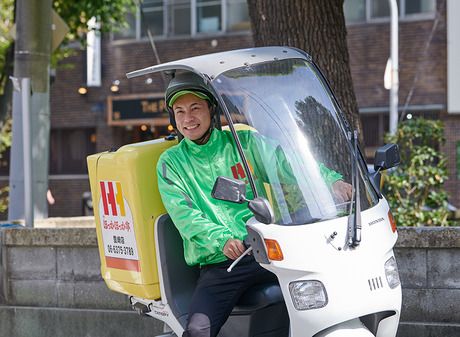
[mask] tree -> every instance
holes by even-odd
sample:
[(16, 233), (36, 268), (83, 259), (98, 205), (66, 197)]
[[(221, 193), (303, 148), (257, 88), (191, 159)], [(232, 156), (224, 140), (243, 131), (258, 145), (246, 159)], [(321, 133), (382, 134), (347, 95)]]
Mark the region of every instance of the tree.
[[(134, 8), (134, 0), (85, 0), (79, 1), (57, 0), (0, 0), (0, 13), (11, 18), (16, 13), (16, 44), (7, 39), (0, 40), (0, 72), (0, 96), (3, 90), (0, 115), (1, 122), (13, 115), (13, 139), (10, 164), (10, 203), (9, 218), (17, 218), (24, 215), (24, 205), (20, 202), (25, 199), (24, 177), (22, 173), (24, 166), (22, 158), (21, 135), (22, 126), (21, 119), (23, 115), (21, 104), (21, 94), (17, 91), (11, 94), (11, 83), (9, 79), (13, 72), (12, 62), (14, 58), (14, 76), (18, 79), (27, 78), (31, 79), (31, 91), (30, 100), (31, 136), (34, 140), (32, 155), (32, 160), (34, 167), (32, 182), (32, 193), (34, 207), (29, 207), (37, 209), (40, 217), (47, 216), (47, 207), (45, 198), (48, 182), (49, 116), (49, 71), (52, 29), (51, 20), (51, 10), (54, 9), (68, 25), (70, 31), (65, 41), (78, 40), (84, 43), (85, 34), (88, 30), (88, 20), (95, 16), (102, 32), (114, 30), (122, 25), (128, 12)], [(11, 27), (12, 20), (6, 20), (0, 28), (0, 32), (8, 31)], [(13, 114), (10, 107), (12, 95), (16, 96)], [(62, 49), (54, 55), (63, 56)]]
[(353, 89), (346, 35), (347, 34), (343, 10), (343, 0), (279, 0), (275, 1), (259, 0), (248, 0), (249, 15), (251, 20), (255, 46), (285, 45), (298, 48), (308, 52), (327, 78), (347, 118), (352, 124), (354, 128), (359, 130), (362, 135), (357, 103)]
[[(53, 8), (63, 19), (69, 27), (69, 32), (60, 47), (53, 52), (52, 59), (53, 68), (62, 59), (71, 55), (73, 50), (67, 47), (68, 42), (79, 41), (83, 47), (85, 43), (85, 37), (88, 30), (87, 21), (93, 16), (97, 17), (101, 25), (101, 31), (106, 32), (115, 31), (126, 24), (126, 14), (133, 11), (135, 7), (135, 0), (101, 0), (97, 1), (91, 0), (69, 1), (71, 0), (58, 0), (53, 2)], [(11, 82), (8, 77), (13, 75), (14, 44), (10, 33), (14, 24), (15, 0), (0, 0), (0, 16), (2, 19), (0, 22), (0, 123), (11, 115)]]

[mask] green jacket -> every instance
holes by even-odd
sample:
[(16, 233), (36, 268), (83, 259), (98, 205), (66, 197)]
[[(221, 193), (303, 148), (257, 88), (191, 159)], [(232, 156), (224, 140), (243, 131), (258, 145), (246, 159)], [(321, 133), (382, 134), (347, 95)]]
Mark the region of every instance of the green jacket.
[[(158, 184), (163, 203), (184, 241), (184, 254), (187, 264), (192, 265), (198, 264), (205, 265), (224, 261), (228, 258), (223, 253), (223, 248), (228, 239), (233, 238), (243, 240), (247, 234), (245, 223), (253, 214), (248, 208), (246, 203), (238, 204), (211, 198), (211, 192), (217, 176), (225, 176), (246, 180), (246, 176), (232, 136), (230, 132), (214, 129), (208, 142), (203, 145), (198, 145), (187, 139), (182, 140), (179, 144), (169, 149), (162, 154), (157, 164)], [(262, 163), (273, 162), (277, 151), (257, 133), (247, 130), (237, 132), (254, 174), (257, 191), (264, 191), (263, 181), (267, 181), (267, 174)], [(328, 169), (324, 165), (320, 165), (321, 174), (329, 185), (343, 177), (339, 174)], [(253, 194), (248, 183), (246, 197), (252, 200)]]

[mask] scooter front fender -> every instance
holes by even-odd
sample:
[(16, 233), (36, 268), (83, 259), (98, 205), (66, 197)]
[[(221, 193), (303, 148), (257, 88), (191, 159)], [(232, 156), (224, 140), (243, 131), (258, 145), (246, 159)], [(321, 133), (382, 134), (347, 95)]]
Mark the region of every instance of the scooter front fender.
[(316, 335), (318, 337), (375, 337), (363, 324), (359, 319), (352, 319), (354, 320), (347, 321), (334, 326), (323, 331)]

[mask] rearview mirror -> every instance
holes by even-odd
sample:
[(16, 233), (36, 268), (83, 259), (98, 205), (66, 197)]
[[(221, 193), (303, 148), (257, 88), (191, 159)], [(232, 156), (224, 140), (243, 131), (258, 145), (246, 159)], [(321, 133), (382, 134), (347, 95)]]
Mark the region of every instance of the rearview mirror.
[(242, 203), (248, 200), (245, 197), (246, 188), (246, 184), (242, 181), (222, 176), (219, 176), (216, 180), (211, 193), (212, 197), (216, 199), (238, 203)]
[(252, 200), (248, 200), (245, 195), (246, 191), (246, 184), (242, 181), (222, 176), (219, 176), (216, 180), (211, 193), (212, 197), (216, 199), (237, 203), (249, 202), (248, 207), (254, 215), (257, 221), (267, 224), (274, 223), (274, 213), (270, 204), (264, 197), (258, 197)]
[(388, 169), (400, 165), (400, 154), (398, 145), (390, 143), (378, 148), (375, 154), (374, 165), (374, 169), (376, 172)]
[(256, 220), (262, 223), (266, 224), (270, 224), (274, 223), (275, 220), (274, 213), (270, 204), (268, 200), (262, 197), (258, 197), (250, 201), (248, 207), (252, 212), (254, 215)]

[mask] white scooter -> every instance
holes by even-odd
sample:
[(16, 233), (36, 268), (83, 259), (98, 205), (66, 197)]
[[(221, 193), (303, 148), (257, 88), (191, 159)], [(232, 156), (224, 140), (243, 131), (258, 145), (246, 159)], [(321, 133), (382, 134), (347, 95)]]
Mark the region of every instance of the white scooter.
[[(219, 107), (238, 146), (238, 123), (258, 137), (273, 145), (271, 153), (264, 148), (262, 164), (255, 172), (265, 171), (264, 191), (256, 189), (255, 177), (250, 156), (238, 147), (243, 165), (234, 169), (234, 179), (219, 176), (214, 187), (213, 197), (231, 202), (247, 202), (255, 216), (246, 223), (249, 234), (246, 243), (257, 262), (277, 276), (279, 283), (260, 286), (247, 290), (218, 336), (239, 337), (251, 336), (280, 337), (395, 337), (399, 321), (401, 304), (401, 288), (393, 247), (397, 239), (396, 227), (387, 202), (379, 191), (380, 171), (399, 164), (399, 153), (396, 145), (390, 144), (378, 149), (375, 159), (376, 174), (370, 176), (357, 144), (357, 134), (350, 129), (325, 79), (307, 54), (297, 49), (280, 47), (267, 47), (233, 51), (196, 57), (159, 65), (129, 73), (128, 78), (161, 71), (171, 74), (182, 71), (192, 71), (203, 77), (219, 102)], [(162, 320), (168, 327), (162, 336), (182, 336), (186, 322), (188, 307), (198, 274), (198, 269), (186, 266), (182, 254), (182, 240), (167, 214), (155, 220), (155, 238), (161, 299), (149, 300), (131, 296), (132, 305), (138, 312)], [(352, 200), (344, 200), (337, 197), (326, 182), (325, 167), (341, 174), (343, 179), (354, 187)], [(291, 177), (289, 184), (284, 183), (279, 166), (287, 168)], [(246, 200), (248, 189), (252, 190), (253, 200)]]

